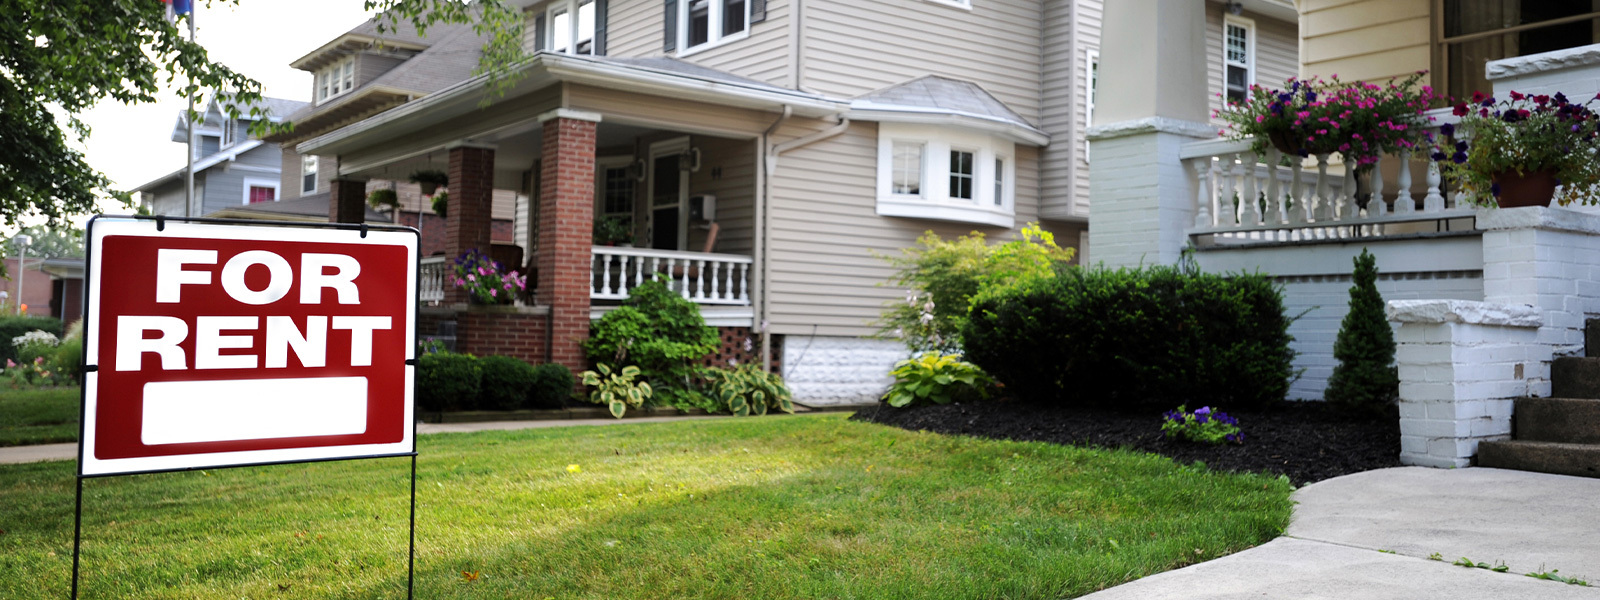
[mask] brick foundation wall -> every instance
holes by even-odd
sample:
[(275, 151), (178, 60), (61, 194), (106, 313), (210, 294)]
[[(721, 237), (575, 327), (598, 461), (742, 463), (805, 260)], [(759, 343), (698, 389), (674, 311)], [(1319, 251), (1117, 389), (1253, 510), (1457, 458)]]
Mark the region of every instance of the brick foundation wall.
[(458, 352), (469, 353), (480, 357), (494, 355), (510, 356), (532, 364), (547, 363), (544, 353), (547, 316), (541, 311), (501, 312), (493, 307), (484, 309), (472, 309), (458, 316), (457, 341)]

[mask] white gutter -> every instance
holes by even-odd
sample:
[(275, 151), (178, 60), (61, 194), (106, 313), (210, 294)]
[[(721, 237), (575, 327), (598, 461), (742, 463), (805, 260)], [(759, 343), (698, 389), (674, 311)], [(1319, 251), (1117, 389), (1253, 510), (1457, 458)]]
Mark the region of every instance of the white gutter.
[[(756, 281), (758, 286), (753, 295), (757, 304), (755, 315), (757, 320), (753, 328), (761, 334), (761, 344), (762, 368), (764, 372), (771, 372), (771, 343), (768, 331), (767, 308), (768, 304), (767, 289), (767, 282), (764, 276), (765, 266), (768, 262), (766, 254), (766, 244), (769, 227), (767, 206), (771, 193), (771, 181), (767, 168), (758, 168), (756, 172), (758, 196), (755, 202), (755, 220), (758, 229), (753, 241), (754, 246), (753, 253), (758, 265), (762, 265)], [(764, 164), (770, 161), (775, 162), (775, 157), (769, 157), (770, 150), (769, 141), (770, 137), (792, 114), (792, 108), (785, 104), (782, 114), (765, 130), (757, 141), (758, 149)]]
[[(554, 80), (631, 91), (642, 91), (713, 104), (776, 111), (789, 105), (795, 115), (821, 117), (839, 113), (847, 107), (846, 103), (811, 94), (699, 77), (638, 66), (609, 63), (595, 58), (550, 54), (541, 52), (518, 68), (518, 75), (527, 75), (510, 92), (494, 101), (501, 102), (542, 88)], [(423, 120), (434, 123), (479, 110), (488, 76), (484, 75), (459, 82), (447, 88), (359, 122), (298, 144), (295, 149), (301, 154), (338, 155), (358, 147), (363, 137), (374, 137), (372, 143), (403, 135), (410, 130), (394, 124), (407, 120)]]

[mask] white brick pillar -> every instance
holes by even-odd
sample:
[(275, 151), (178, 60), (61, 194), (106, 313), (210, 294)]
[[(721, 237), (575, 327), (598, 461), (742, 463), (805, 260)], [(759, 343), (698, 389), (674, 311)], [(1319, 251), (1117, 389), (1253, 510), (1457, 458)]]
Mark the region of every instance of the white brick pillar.
[[(1543, 319), (1539, 340), (1552, 346), (1555, 356), (1582, 354), (1584, 347), (1583, 329), (1586, 317), (1600, 312), (1600, 216), (1561, 208), (1525, 207), (1506, 209), (1487, 209), (1477, 212), (1477, 227), (1483, 231), (1484, 297), (1486, 302), (1506, 304), (1528, 304), (1537, 307)], [(1533, 395), (1548, 396), (1551, 390), (1547, 386)]]
[(1176, 263), (1186, 242), (1186, 230), (1194, 225), (1194, 177), (1178, 157), (1183, 143), (1216, 137), (1217, 128), (1209, 124), (1205, 3), (1188, 0), (1118, 0), (1105, 3), (1093, 127), (1087, 131), (1090, 142), (1090, 197), (1093, 203), (1089, 237), (1093, 255), (1088, 259), (1112, 267)]
[(1539, 340), (1543, 317), (1535, 307), (1455, 300), (1408, 300), (1388, 302), (1388, 320), (1398, 323), (1396, 360), (1399, 371), (1401, 462), (1410, 465), (1451, 468), (1470, 466), (1480, 441), (1510, 438), (1513, 399), (1543, 392), (1548, 395), (1551, 347)]

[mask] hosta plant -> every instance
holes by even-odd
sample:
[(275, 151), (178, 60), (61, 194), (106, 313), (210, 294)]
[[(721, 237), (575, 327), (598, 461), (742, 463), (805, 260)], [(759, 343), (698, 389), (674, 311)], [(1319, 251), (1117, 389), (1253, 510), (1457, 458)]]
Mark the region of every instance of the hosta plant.
[(891, 372), (896, 379), (882, 399), (892, 406), (899, 407), (920, 403), (948, 404), (957, 400), (980, 398), (987, 398), (989, 386), (993, 384), (992, 378), (976, 365), (962, 360), (960, 355), (935, 352), (926, 352), (918, 357), (900, 361)]
[(634, 380), (642, 373), (638, 367), (630, 365), (614, 372), (608, 365), (601, 363), (596, 365), (596, 371), (586, 371), (581, 374), (584, 385), (593, 388), (589, 398), (594, 403), (606, 406), (612, 415), (617, 418), (622, 418), (628, 407), (638, 408), (651, 398), (653, 391), (648, 382)]
[(711, 368), (703, 370), (702, 375), (708, 383), (707, 390), (712, 399), (722, 408), (736, 416), (765, 415), (771, 408), (787, 413), (795, 413), (790, 392), (778, 374), (765, 372), (753, 365), (744, 365), (733, 368)]
[(1233, 443), (1242, 443), (1244, 437), (1236, 419), (1220, 411), (1216, 411), (1209, 407), (1202, 407), (1191, 413), (1187, 411), (1186, 406), (1181, 406), (1176, 409), (1163, 414), (1162, 431), (1167, 437), (1208, 444)]

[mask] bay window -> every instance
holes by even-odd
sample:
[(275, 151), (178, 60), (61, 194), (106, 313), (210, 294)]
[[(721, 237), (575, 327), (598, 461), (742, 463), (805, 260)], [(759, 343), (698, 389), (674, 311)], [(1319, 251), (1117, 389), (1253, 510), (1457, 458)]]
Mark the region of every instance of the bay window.
[(878, 184), (877, 214), (884, 216), (920, 218), (1010, 227), (1014, 225), (1014, 165), (1015, 143), (1003, 137), (966, 129), (923, 124), (884, 122), (879, 124)]

